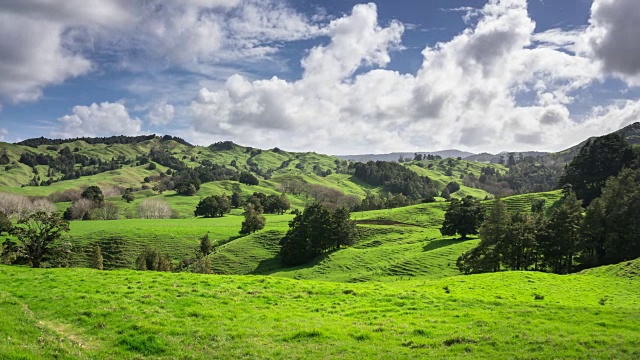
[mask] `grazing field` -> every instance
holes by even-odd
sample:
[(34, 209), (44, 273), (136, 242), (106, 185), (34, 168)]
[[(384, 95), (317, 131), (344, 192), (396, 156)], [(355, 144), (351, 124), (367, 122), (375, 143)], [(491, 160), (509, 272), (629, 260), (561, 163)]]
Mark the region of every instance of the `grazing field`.
[(567, 276), (528, 272), (514, 272), (385, 283), (372, 282), (353, 284), (294, 280), (274, 277), (205, 275), (138, 272), (128, 270), (100, 271), (84, 269), (34, 269), (0, 266), (0, 359), (119, 359), (338, 358), (349, 359), (372, 358), (386, 359), (417, 358), (488, 358), (637, 359), (640, 355), (640, 283), (637, 278), (583, 274)]

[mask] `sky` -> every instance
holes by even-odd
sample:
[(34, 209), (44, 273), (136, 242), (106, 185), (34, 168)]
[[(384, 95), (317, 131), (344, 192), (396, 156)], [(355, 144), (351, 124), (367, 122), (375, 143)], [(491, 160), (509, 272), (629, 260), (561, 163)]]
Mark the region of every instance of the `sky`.
[(559, 151), (590, 137), (608, 133), (640, 120), (640, 0), (381, 0), (367, 3), (349, 0), (199, 0), (170, 1), (150, 0), (0, 0), (0, 141), (14, 142), (33, 137), (63, 138), (147, 134), (171, 134), (203, 146), (227, 139), (246, 146), (338, 154), (382, 153), (398, 151), (433, 151), (453, 148), (473, 152), (527, 151)]

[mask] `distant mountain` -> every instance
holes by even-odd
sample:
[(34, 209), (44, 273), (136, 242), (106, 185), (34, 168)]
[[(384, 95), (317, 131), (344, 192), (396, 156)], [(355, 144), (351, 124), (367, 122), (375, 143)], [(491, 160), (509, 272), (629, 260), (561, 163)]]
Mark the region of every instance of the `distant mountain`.
[(374, 154), (352, 155), (341, 155), (335, 156), (341, 159), (346, 160), (365, 163), (369, 161), (397, 161), (401, 156), (405, 159), (412, 160), (416, 153), (425, 155), (429, 154), (434, 155), (438, 155), (444, 158), (455, 158), (459, 157), (464, 158), (474, 155), (473, 153), (452, 149), (450, 150), (446, 150), (431, 152), (401, 152), (385, 154)]
[[(475, 154), (464, 158), (465, 160), (472, 161), (490, 163), (499, 163), (502, 155), (506, 161), (510, 152), (502, 152), (498, 154), (483, 153), (479, 154)], [(514, 152), (517, 158), (521, 155), (524, 157), (533, 157), (546, 156), (550, 154), (546, 152), (532, 151), (526, 151), (522, 152)]]

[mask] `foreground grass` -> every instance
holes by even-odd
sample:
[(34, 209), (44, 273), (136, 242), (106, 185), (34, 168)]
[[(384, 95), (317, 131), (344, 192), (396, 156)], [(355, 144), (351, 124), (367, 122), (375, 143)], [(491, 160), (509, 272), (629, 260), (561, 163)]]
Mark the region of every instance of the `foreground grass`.
[(0, 266), (0, 359), (99, 359), (310, 358), (498, 358), (531, 359), (559, 358), (568, 359), (601, 358), (634, 359), (640, 357), (640, 282), (634, 278), (581, 275), (563, 276), (538, 273), (514, 272), (450, 278), (430, 281), (412, 281), (352, 284), (293, 280), (275, 277), (174, 274), (122, 270), (105, 272), (83, 269), (33, 269)]

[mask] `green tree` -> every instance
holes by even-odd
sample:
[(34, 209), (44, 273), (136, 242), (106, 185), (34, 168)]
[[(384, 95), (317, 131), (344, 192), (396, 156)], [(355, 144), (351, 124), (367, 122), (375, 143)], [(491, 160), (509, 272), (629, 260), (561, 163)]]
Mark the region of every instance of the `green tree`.
[(263, 229), (266, 223), (266, 218), (262, 214), (262, 212), (255, 208), (255, 206), (251, 203), (246, 205), (244, 214), (245, 218), (241, 226), (240, 234), (244, 235), (254, 233), (259, 230)]
[(69, 231), (69, 223), (61, 219), (55, 214), (48, 214), (44, 212), (37, 212), (18, 221), (17, 225), (12, 229), (12, 233), (16, 236), (19, 242), (19, 249), (31, 263), (32, 268), (39, 268), (41, 264), (52, 251), (52, 247), (57, 240), (59, 240), (62, 234)]
[(248, 185), (257, 185), (259, 184), (259, 180), (252, 174), (248, 172), (242, 172), (239, 177), (239, 182)]
[(499, 271), (501, 259), (501, 247), (503, 246), (510, 224), (510, 216), (507, 210), (506, 206), (502, 200), (497, 199), (494, 203), (488, 215), (482, 224), (479, 230), (481, 241), (477, 247), (461, 255), (457, 261), (457, 265), (460, 271), (466, 274)]
[(525, 213), (517, 212), (511, 215), (510, 225), (507, 229), (504, 240), (500, 246), (503, 257), (503, 261), (506, 267), (512, 270), (528, 270), (536, 264), (536, 228), (534, 220), (532, 216)]
[(91, 260), (92, 268), (100, 270), (103, 270), (104, 266), (103, 265), (103, 257), (101, 251), (100, 245), (96, 245), (93, 250)]
[[(578, 249), (581, 253), (580, 259), (582, 264), (586, 267), (594, 267), (605, 263), (607, 237), (608, 233), (608, 221), (606, 211), (606, 203), (601, 198), (597, 198), (587, 207), (581, 229), (580, 242)], [(610, 190), (605, 187), (606, 190)]]
[(104, 196), (101, 190), (98, 186), (89, 186), (89, 187), (85, 189), (81, 195), (81, 197), (89, 200), (96, 204), (101, 205), (104, 201)]
[(208, 234), (207, 234), (200, 238), (200, 243), (199, 248), (200, 254), (205, 257), (208, 256), (213, 248), (213, 245), (210, 239)]
[(356, 222), (350, 219), (350, 213), (348, 209), (344, 208), (337, 208), (332, 215), (332, 231), (331, 235), (335, 243), (337, 248), (349, 246), (353, 245), (356, 242), (358, 233), (357, 234)]
[(221, 217), (226, 213), (230, 212), (231, 208), (231, 201), (227, 196), (223, 195), (221, 196), (215, 195), (204, 198), (200, 201), (196, 208), (194, 212), (194, 216), (202, 216), (206, 218)]
[(233, 208), (239, 208), (243, 206), (244, 205), (244, 201), (240, 193), (236, 191), (235, 190), (232, 194), (231, 199), (231, 203)]
[(634, 157), (632, 148), (623, 136), (614, 133), (588, 141), (580, 150), (578, 154), (566, 168), (560, 180), (560, 186), (570, 185), (575, 192), (578, 199), (582, 200), (585, 206), (588, 206), (595, 198), (599, 197), (607, 179), (612, 176), (616, 176), (623, 168), (632, 164)]
[(542, 244), (542, 248), (545, 264), (555, 273), (561, 274), (571, 272), (573, 268), (573, 262), (577, 252), (580, 238), (580, 230), (583, 218), (582, 213), (581, 201), (577, 199), (576, 195), (573, 191), (568, 191), (553, 210), (549, 223), (549, 228), (551, 235), (546, 244)]
[(137, 258), (136, 261), (136, 268), (143, 271), (147, 270), (152, 271), (157, 271), (168, 272), (172, 270), (173, 266), (170, 257), (166, 254), (162, 254), (155, 248), (150, 246), (146, 246), (145, 248)]
[(453, 236), (460, 233), (462, 240), (466, 240), (468, 234), (478, 234), (478, 230), (484, 219), (484, 209), (480, 203), (480, 201), (470, 196), (466, 196), (462, 200), (452, 199), (449, 207), (445, 214), (445, 219), (441, 231), (442, 235), (447, 236)]
[(448, 187), (445, 187), (442, 191), (440, 196), (443, 198), (448, 201), (451, 200), (450, 192)]
[(133, 189), (129, 188), (127, 188), (122, 196), (122, 199), (128, 203), (130, 203), (135, 200), (135, 196), (133, 192)]

